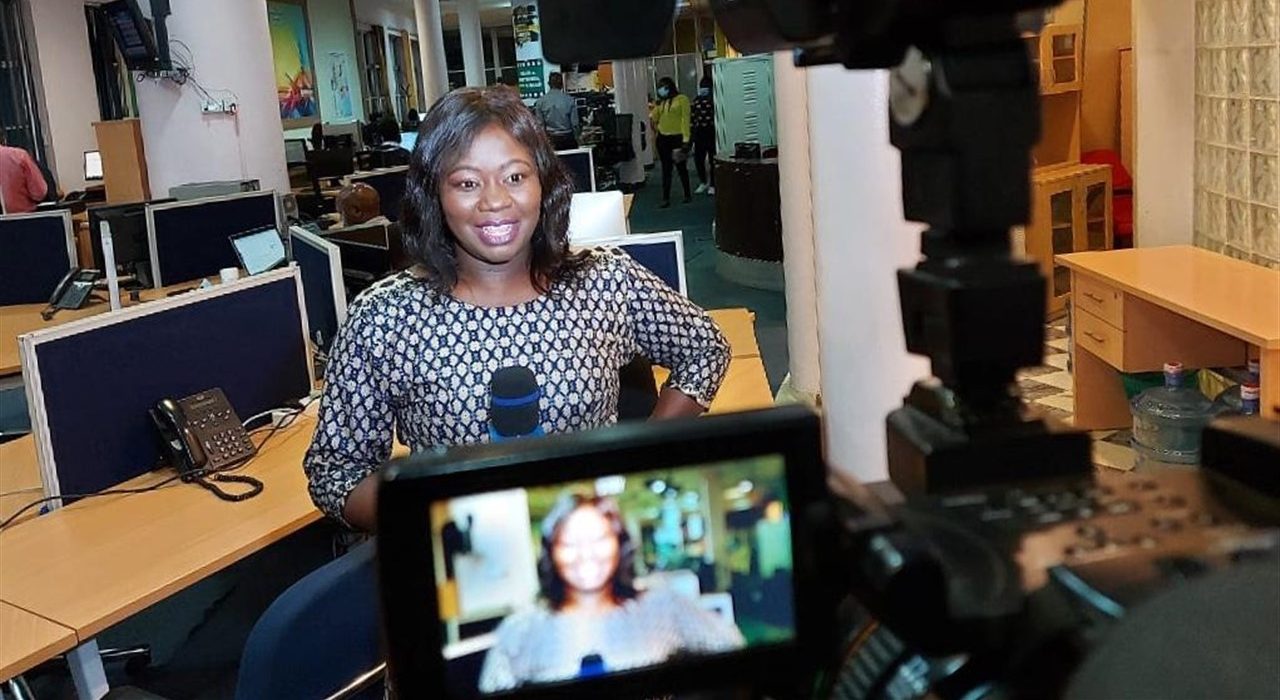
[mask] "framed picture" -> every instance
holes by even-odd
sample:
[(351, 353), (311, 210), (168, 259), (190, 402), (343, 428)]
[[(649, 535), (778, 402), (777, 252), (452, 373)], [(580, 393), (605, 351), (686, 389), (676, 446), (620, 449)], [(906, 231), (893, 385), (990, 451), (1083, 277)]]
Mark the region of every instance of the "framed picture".
[(307, 127), (320, 120), (319, 103), (316, 93), (315, 57), (311, 45), (305, 0), (267, 0), (269, 30), (273, 53), (273, 63), (280, 116), (285, 128)]

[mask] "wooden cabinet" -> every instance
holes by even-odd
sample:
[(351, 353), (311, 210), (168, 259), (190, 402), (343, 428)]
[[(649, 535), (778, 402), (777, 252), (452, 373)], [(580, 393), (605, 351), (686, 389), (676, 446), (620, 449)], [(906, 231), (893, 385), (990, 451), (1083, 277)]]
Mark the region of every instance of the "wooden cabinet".
[(1051, 24), (1045, 26), (1039, 34), (1028, 34), (1024, 36), (1034, 65), (1039, 74), (1040, 92), (1044, 95), (1080, 90), (1082, 86), (1083, 65), (1082, 58), (1082, 46), (1083, 26), (1076, 24)]
[(1038, 169), (1033, 173), (1032, 192), (1032, 219), (1025, 232), (1025, 253), (1038, 262), (1048, 282), (1047, 312), (1051, 316), (1061, 314), (1071, 290), (1071, 276), (1068, 268), (1054, 264), (1054, 256), (1077, 252), (1107, 250), (1113, 248), (1111, 174), (1109, 166), (1077, 164)]

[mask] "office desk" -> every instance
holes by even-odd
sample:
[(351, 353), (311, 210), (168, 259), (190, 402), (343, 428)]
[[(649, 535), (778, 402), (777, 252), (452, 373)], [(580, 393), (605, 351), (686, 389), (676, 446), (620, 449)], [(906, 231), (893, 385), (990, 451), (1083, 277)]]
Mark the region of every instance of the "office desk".
[[(43, 492), (34, 439), (30, 434), (0, 445), (0, 495), (0, 508), (0, 521), (4, 521), (27, 504), (43, 496)], [(38, 511), (34, 509), (20, 519), (35, 516)]]
[(714, 320), (726, 337), (732, 349), (733, 357), (759, 357), (760, 353), (754, 329), (755, 314), (744, 308), (714, 309), (707, 313)]
[(1280, 273), (1187, 245), (1071, 254), (1056, 259), (1072, 271), (1073, 386), (1075, 399), (1075, 427), (1087, 429), (1122, 428), (1131, 424), (1130, 410), (1116, 370), (1127, 372), (1159, 371), (1165, 361), (1179, 360), (1188, 368), (1244, 365), (1247, 355), (1261, 359), (1262, 414), (1272, 418), (1280, 417)]
[[(775, 405), (762, 361), (759, 357), (735, 357), (731, 361), (722, 385), (715, 399), (708, 410), (708, 414), (717, 414), (739, 412), (771, 407)], [(660, 388), (670, 373), (664, 368), (654, 366), (655, 381)]]
[(72, 630), (0, 601), (0, 682), (7, 680), (42, 661), (72, 649), (76, 643), (76, 637)]

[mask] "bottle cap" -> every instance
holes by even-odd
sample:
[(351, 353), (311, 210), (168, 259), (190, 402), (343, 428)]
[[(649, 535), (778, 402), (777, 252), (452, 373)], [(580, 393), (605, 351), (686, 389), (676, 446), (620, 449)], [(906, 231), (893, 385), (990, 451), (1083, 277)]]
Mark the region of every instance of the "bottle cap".
[(1260, 401), (1260, 388), (1258, 384), (1254, 383), (1246, 383), (1241, 385), (1241, 397), (1242, 401)]
[(1182, 383), (1183, 366), (1181, 362), (1165, 362), (1163, 369), (1166, 387), (1180, 387)]

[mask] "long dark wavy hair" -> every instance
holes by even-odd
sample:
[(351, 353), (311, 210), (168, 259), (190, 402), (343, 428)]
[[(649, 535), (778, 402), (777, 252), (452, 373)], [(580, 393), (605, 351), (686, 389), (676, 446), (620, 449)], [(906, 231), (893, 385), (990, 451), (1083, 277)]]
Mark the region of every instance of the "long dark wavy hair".
[(618, 505), (612, 498), (574, 494), (565, 494), (560, 497), (541, 524), (541, 551), (538, 559), (537, 566), (542, 595), (553, 610), (560, 611), (566, 600), (567, 594), (566, 585), (555, 565), (552, 550), (569, 515), (580, 507), (589, 506), (599, 511), (609, 523), (619, 545), (618, 564), (609, 585), (612, 597), (617, 603), (636, 598), (638, 594), (634, 586), (634, 572), (636, 548), (624, 525)]
[(580, 267), (586, 257), (570, 252), (568, 244), (569, 208), (574, 188), (572, 178), (561, 162), (536, 117), (522, 102), (517, 91), (507, 86), (460, 88), (441, 97), (424, 116), (410, 162), (400, 222), (406, 254), (425, 269), (427, 282), (439, 292), (449, 293), (457, 282), (456, 240), (445, 219), (439, 192), (446, 176), (468, 151), (475, 136), (490, 125), (499, 125), (532, 153), (542, 192), (539, 222), (531, 241), (530, 278), (537, 291), (545, 294), (558, 279)]

